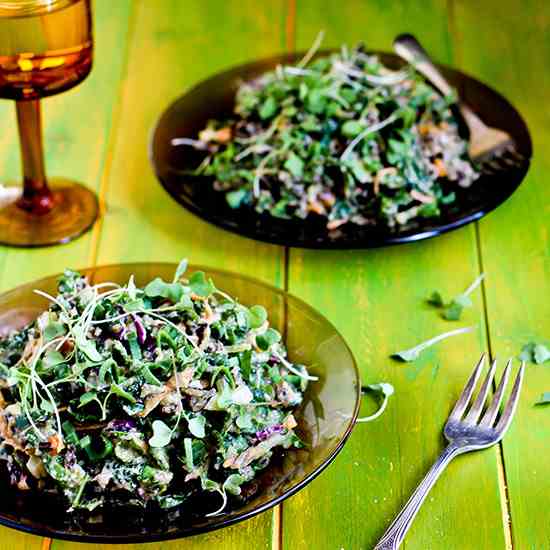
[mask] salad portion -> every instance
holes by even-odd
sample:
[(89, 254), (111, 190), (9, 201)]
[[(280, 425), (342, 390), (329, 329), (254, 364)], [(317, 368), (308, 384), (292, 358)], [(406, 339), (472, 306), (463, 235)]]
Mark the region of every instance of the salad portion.
[(20, 489), (59, 493), (65, 499), (67, 511), (92, 510), (108, 505), (119, 505), (170, 509), (206, 492), (219, 494), (218, 514), (225, 508), (229, 495), (238, 495), (263, 470), (268, 467), (275, 451), (303, 445), (295, 430), (297, 423), (294, 414), (312, 377), (304, 366), (290, 362), (280, 333), (270, 326), (267, 312), (261, 305), (246, 307), (219, 289), (201, 271), (186, 275), (187, 262), (182, 261), (171, 281), (156, 278), (140, 289), (131, 277), (126, 286), (113, 283), (92, 284), (77, 272), (67, 270), (59, 281), (57, 297), (36, 290), (50, 301), (50, 307), (32, 323), (0, 340), (0, 459), (7, 470), (11, 483)]
[(207, 153), (195, 173), (209, 177), (205, 184), (224, 194), (231, 208), (244, 207), (279, 218), (302, 220), (308, 218), (323, 219), (329, 232), (347, 224), (379, 224), (397, 228), (417, 219), (438, 217), (444, 207), (457, 201), (457, 190), (471, 186), (479, 176), (467, 155), (467, 143), (459, 134), (459, 124), (451, 109), (455, 97), (443, 97), (409, 65), (395, 71), (386, 67), (377, 56), (367, 53), (362, 46), (315, 58), (317, 43), (300, 62), (293, 66), (280, 66), (252, 81), (242, 84), (236, 96), (234, 115), (226, 120), (213, 120), (193, 139), (182, 138), (171, 141), (174, 146), (190, 146)]

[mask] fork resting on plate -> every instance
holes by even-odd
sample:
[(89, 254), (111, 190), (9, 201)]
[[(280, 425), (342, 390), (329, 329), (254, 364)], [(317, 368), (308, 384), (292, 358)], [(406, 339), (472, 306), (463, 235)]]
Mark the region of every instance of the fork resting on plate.
[[(527, 160), (517, 149), (515, 142), (507, 132), (487, 125), (479, 118), (467, 104), (459, 100), (458, 105), (461, 114), (470, 132), (468, 153), (471, 159), (483, 173), (491, 174), (521, 166)], [(412, 65), (417, 71), (423, 75), (445, 96), (451, 96), (454, 92), (452, 87), (432, 61), (427, 53), (415, 37), (409, 34), (401, 34), (394, 41), (394, 48), (397, 54)]]

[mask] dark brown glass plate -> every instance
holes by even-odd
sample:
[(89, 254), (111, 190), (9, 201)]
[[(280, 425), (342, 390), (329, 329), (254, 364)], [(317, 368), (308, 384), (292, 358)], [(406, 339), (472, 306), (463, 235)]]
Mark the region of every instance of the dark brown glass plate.
[[(82, 542), (109, 543), (149, 542), (189, 536), (224, 527), (249, 518), (274, 506), (304, 487), (329, 465), (341, 449), (350, 434), (357, 416), (360, 400), (359, 374), (353, 357), (343, 338), (325, 318), (302, 301), (276, 288), (243, 276), (198, 266), (189, 266), (190, 272), (200, 268), (213, 278), (217, 287), (238, 298), (244, 305), (263, 304), (268, 311), (272, 325), (283, 333), (292, 360), (310, 366), (310, 372), (319, 377), (319, 381), (310, 383), (303, 403), (296, 415), (299, 435), (307, 444), (306, 448), (280, 453), (258, 479), (247, 486), (245, 499), (231, 501), (224, 513), (211, 517), (204, 516), (220, 507), (219, 499), (192, 499), (171, 511), (160, 512), (113, 508), (98, 514), (86, 515), (67, 514), (60, 499), (52, 495), (20, 491), (10, 486), (0, 466), (0, 524), (38, 535)], [(57, 279), (55, 275), (23, 286), (0, 295), (0, 337), (34, 319), (48, 306), (46, 300), (32, 291), (37, 288), (55, 295)], [(172, 264), (147, 264), (143, 263), (106, 266), (83, 270), (95, 283), (109, 281), (125, 283), (133, 273), (136, 284), (141, 286), (158, 276), (170, 281), (177, 266)]]
[[(370, 248), (426, 239), (460, 227), (484, 216), (510, 197), (523, 180), (527, 172), (532, 152), (531, 139), (525, 122), (513, 106), (497, 92), (473, 78), (451, 68), (439, 66), (443, 73), (457, 90), (460, 97), (472, 107), (486, 123), (506, 131), (513, 137), (521, 154), (527, 159), (521, 167), (495, 175), (483, 175), (472, 187), (457, 194), (457, 201), (445, 209), (439, 218), (423, 219), (396, 230), (382, 226), (359, 226), (348, 224), (337, 231), (328, 233), (323, 219), (311, 217), (304, 221), (278, 219), (266, 214), (259, 214), (250, 208), (231, 209), (226, 203), (224, 193), (214, 191), (206, 177), (189, 176), (184, 173), (197, 166), (202, 158), (200, 153), (189, 147), (171, 146), (172, 139), (181, 137), (196, 138), (199, 131), (205, 127), (208, 120), (228, 118), (232, 114), (236, 90), (242, 82), (250, 80), (280, 64), (290, 64), (302, 54), (279, 56), (242, 65), (216, 75), (200, 83), (177, 100), (162, 114), (153, 133), (150, 154), (154, 170), (162, 185), (173, 198), (187, 209), (205, 220), (225, 229), (256, 240), (289, 246), (326, 249)], [(376, 52), (388, 66), (396, 68), (404, 64), (396, 55)]]

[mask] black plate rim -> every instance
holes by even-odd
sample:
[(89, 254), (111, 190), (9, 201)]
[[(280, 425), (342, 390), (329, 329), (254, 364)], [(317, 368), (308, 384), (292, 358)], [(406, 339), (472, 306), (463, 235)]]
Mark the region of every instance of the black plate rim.
[[(355, 403), (354, 410), (343, 436), (331, 454), (327, 456), (323, 462), (300, 482), (281, 495), (271, 499), (262, 505), (250, 511), (219, 522), (185, 531), (178, 531), (164, 535), (113, 535), (115, 536), (70, 533), (62, 531), (23, 524), (0, 514), (0, 525), (20, 531), (35, 535), (54, 539), (85, 543), (97, 543), (120, 544), (156, 542), (186, 538), (222, 529), (252, 518), (274, 507), (304, 488), (329, 466), (340, 452), (348, 440), (353, 430), (361, 405), (361, 377), (355, 357), (348, 343), (341, 333), (328, 318), (306, 302), (293, 294), (251, 276), (237, 273), (227, 270), (201, 264), (189, 264), (188, 269), (222, 273), (263, 287), (280, 295), (287, 296), (296, 301), (300, 307), (320, 318), (338, 334), (350, 356), (355, 378)], [(76, 271), (82, 272), (90, 270), (116, 268), (124, 266), (143, 267), (154, 265), (161, 265), (175, 269), (178, 264), (171, 262), (156, 262), (127, 262), (85, 267)], [(53, 277), (59, 277), (63, 273), (56, 273), (17, 286), (0, 294), (6, 296), (32, 284), (37, 286)]]
[[(169, 196), (188, 211), (203, 220), (219, 228), (248, 239), (266, 243), (303, 249), (332, 250), (371, 249), (427, 240), (460, 228), (478, 220), (495, 210), (510, 198), (524, 181), (532, 158), (532, 139), (526, 121), (517, 108), (505, 97), (491, 86), (465, 72), (444, 64), (435, 64), (441, 69), (452, 72), (463, 78), (480, 84), (504, 101), (520, 118), (526, 131), (526, 148), (529, 152), (522, 166), (522, 176), (508, 194), (502, 194), (498, 201), (488, 207), (483, 207), (450, 223), (442, 224), (431, 229), (415, 231), (411, 234), (397, 235), (388, 235), (370, 242), (345, 242), (326, 240), (318, 243), (314, 242), (262, 236), (242, 231), (206, 210), (184, 201), (181, 197), (171, 191), (171, 186), (162, 176), (155, 158), (154, 143), (156, 135), (166, 114), (188, 95), (214, 78), (263, 63), (267, 63), (272, 60), (301, 58), (306, 52), (282, 53), (231, 66), (204, 78), (182, 93), (165, 108), (151, 128), (148, 145), (148, 157), (155, 176)], [(377, 55), (396, 55), (392, 52), (387, 52), (369, 49), (369, 53)], [(333, 53), (337, 49), (325, 49), (315, 55), (323, 55)], [(265, 220), (271, 217), (266, 214)]]

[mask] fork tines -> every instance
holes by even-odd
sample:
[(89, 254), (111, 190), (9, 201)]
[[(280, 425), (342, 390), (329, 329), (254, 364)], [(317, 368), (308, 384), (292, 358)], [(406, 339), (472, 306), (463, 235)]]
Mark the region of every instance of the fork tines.
[(466, 410), (470, 402), (485, 363), (486, 354), (484, 353), (476, 366), (449, 416), (449, 421), (462, 422), (468, 425), (475, 425), (477, 422), (480, 427), (494, 429), (501, 438), (509, 426), (515, 411), (518, 400), (525, 368), (524, 362), (522, 362), (514, 383), (510, 396), (498, 421), (495, 425), (508, 381), (512, 365), (512, 359), (509, 359), (495, 393), (482, 416), (483, 409), (493, 382), (497, 361), (493, 361), (483, 382), (477, 397), (465, 416)]
[(490, 175), (516, 168), (520, 168), (526, 161), (526, 157), (519, 152), (515, 146), (514, 142), (510, 141), (503, 145), (473, 159), (476, 166), (480, 169), (481, 173)]

